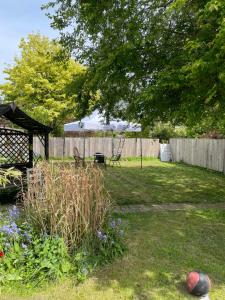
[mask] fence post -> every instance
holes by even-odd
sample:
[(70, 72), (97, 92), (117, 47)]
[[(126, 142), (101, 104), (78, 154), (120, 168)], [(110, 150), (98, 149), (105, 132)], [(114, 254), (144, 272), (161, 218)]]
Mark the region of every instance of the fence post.
[(223, 162), (223, 172), (225, 175), (225, 149), (224, 149)]

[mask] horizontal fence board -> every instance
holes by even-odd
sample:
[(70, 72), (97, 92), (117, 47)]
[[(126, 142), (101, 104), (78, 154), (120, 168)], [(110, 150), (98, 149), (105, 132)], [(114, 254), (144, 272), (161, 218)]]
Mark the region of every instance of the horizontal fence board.
[(175, 139), (170, 139), (170, 143), (173, 161), (178, 162), (184, 162), (191, 165), (198, 166), (221, 172), (225, 172), (225, 139), (204, 139), (179, 138)]
[[(51, 137), (49, 140), (49, 147), (50, 157), (54, 157), (63, 158), (63, 151), (65, 157), (73, 157), (73, 148), (77, 147), (82, 157), (85, 151), (85, 157), (91, 157), (94, 153), (98, 152), (102, 153), (108, 157), (112, 157), (113, 147), (115, 154), (119, 145), (120, 139), (115, 137), (114, 139), (107, 137), (93, 137), (79, 138), (67, 137), (63, 138), (57, 137)], [(140, 156), (141, 152), (141, 142), (142, 144), (142, 155), (146, 157), (159, 157), (159, 139), (133, 138), (126, 138), (124, 146), (122, 153), (122, 157), (135, 157)], [(35, 136), (33, 146), (34, 152), (39, 154), (44, 155), (44, 148), (39, 139)]]

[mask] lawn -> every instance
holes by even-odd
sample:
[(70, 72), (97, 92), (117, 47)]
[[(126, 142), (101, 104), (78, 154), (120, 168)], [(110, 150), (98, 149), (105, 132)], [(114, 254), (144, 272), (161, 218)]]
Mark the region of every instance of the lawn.
[(156, 159), (150, 159), (148, 160), (144, 160), (144, 166), (142, 170), (140, 168), (140, 162), (136, 160), (124, 162), (122, 162), (122, 168), (109, 168), (105, 171), (106, 185), (112, 197), (117, 203), (122, 205), (129, 204), (141, 204), (164, 203), (179, 203), (184, 202), (188, 203), (221, 202), (225, 201), (225, 176), (217, 172), (207, 170), (182, 164), (170, 163), (163, 163)]
[[(1, 300), (18, 300), (22, 299), (43, 300), (48, 300), (53, 299), (58, 300), (103, 299), (107, 300), (130, 299), (174, 300), (179, 299), (194, 299), (187, 294), (183, 283), (187, 272), (196, 269), (206, 271), (210, 276), (213, 283), (213, 288), (210, 294), (212, 300), (221, 300), (225, 299), (225, 270), (224, 266), (225, 256), (224, 248), (225, 242), (225, 213), (212, 210), (208, 211), (170, 212), (130, 214), (122, 217), (127, 224), (127, 231), (129, 250), (123, 258), (116, 261), (112, 264), (98, 270), (86, 281), (77, 287), (73, 286), (72, 280), (65, 280), (56, 284), (53, 284), (41, 290), (37, 289), (34, 294), (25, 296), (26, 291), (20, 289), (15, 293), (15, 288), (5, 294), (1, 294)], [(19, 291), (23, 296), (18, 295)]]
[[(225, 270), (224, 266), (225, 256), (225, 211), (213, 210), (200, 211), (192, 211), (145, 213), (137, 213), (121, 215), (126, 225), (126, 232), (128, 243), (128, 250), (123, 258), (117, 260), (112, 264), (101, 268), (96, 271), (82, 284), (75, 286), (72, 279), (66, 279), (54, 284), (33, 290), (26, 290), (16, 285), (11, 288), (1, 290), (0, 300), (48, 300), (53, 299), (57, 300), (72, 299), (80, 300), (103, 299), (107, 300), (128, 299), (159, 300), (194, 299), (187, 294), (184, 284), (186, 274), (192, 270), (201, 270), (208, 273), (213, 283), (213, 287), (210, 300), (225, 300)], [(107, 168), (104, 172), (107, 187), (113, 199), (119, 204), (140, 204), (186, 202), (222, 202), (225, 198), (225, 176), (219, 173), (181, 164), (163, 163), (155, 159), (144, 160), (144, 168), (140, 170), (140, 162), (134, 160), (122, 162), (122, 167)]]

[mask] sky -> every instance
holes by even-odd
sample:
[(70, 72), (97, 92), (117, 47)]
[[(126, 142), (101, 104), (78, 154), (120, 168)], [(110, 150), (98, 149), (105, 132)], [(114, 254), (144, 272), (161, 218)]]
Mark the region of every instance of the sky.
[(30, 33), (36, 33), (38, 32), (51, 38), (57, 37), (57, 31), (54, 31), (50, 26), (49, 17), (45, 16), (45, 12), (40, 9), (41, 5), (49, 1), (46, 0), (0, 0), (0, 83), (4, 83), (4, 77), (3, 70), (7, 64), (13, 63), (13, 58), (20, 53), (18, 47), (21, 37), (26, 37)]

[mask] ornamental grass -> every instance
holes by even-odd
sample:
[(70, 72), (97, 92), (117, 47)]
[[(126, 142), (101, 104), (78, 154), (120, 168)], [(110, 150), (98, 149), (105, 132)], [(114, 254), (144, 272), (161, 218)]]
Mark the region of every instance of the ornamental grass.
[(107, 216), (110, 210), (111, 204), (109, 196), (104, 187), (102, 171), (98, 167), (89, 166), (85, 168), (76, 168), (72, 165), (40, 163), (33, 171), (28, 180), (28, 189), (23, 193), (24, 207), (26, 217), (32, 226), (39, 232), (53, 236), (58, 236), (63, 238), (70, 251), (79, 246), (86, 237), (94, 236), (104, 223)]

